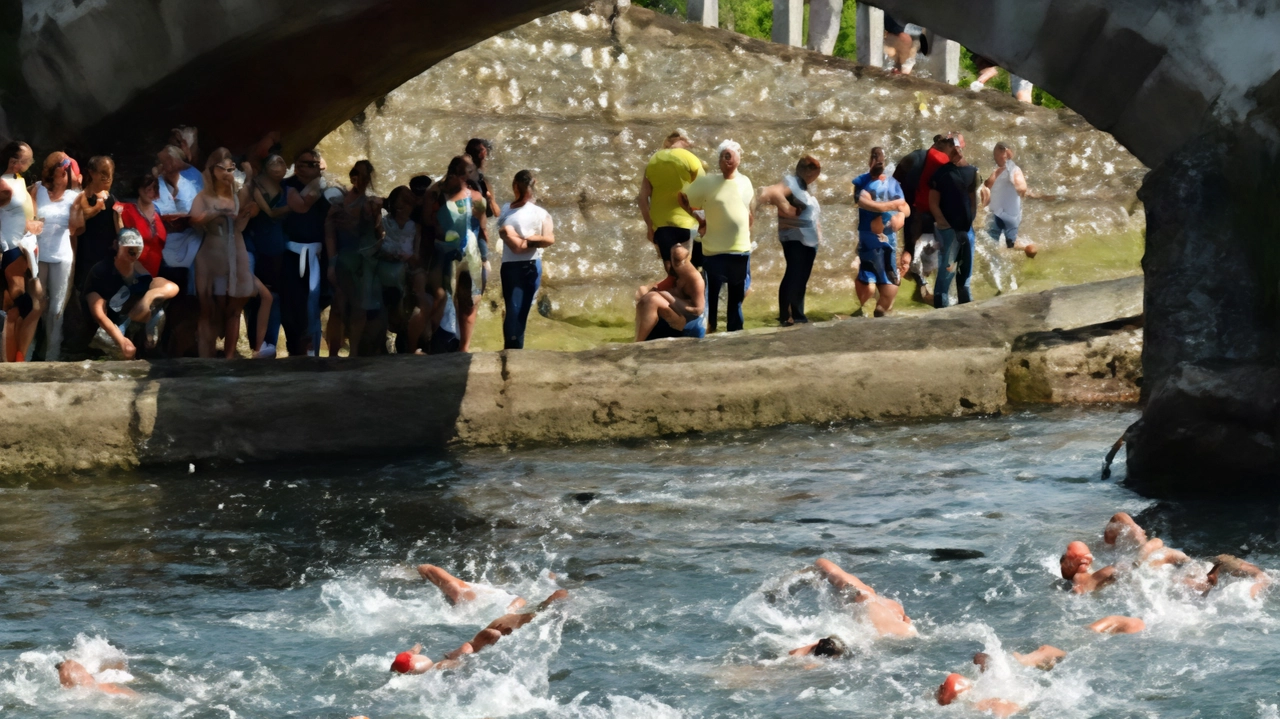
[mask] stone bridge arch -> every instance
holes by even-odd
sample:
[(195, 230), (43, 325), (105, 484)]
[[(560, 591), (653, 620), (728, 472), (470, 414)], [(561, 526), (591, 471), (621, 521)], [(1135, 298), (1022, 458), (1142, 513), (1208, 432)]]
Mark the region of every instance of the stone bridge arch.
[[(1280, 79), (1280, 7), (1275, 0), (1225, 0), (1208, 4), (1174, 0), (869, 0), (901, 20), (918, 22), (981, 53), (1054, 94), (1153, 168), (1142, 190), (1147, 216), (1144, 420), (1129, 433), (1131, 478), (1151, 493), (1280, 486), (1280, 323), (1280, 225), (1273, 208), (1279, 205)], [(480, 0), (463, 4), (409, 0), (227, 0), (188, 2), (149, 0), (0, 0), (0, 135), (21, 136), (36, 145), (145, 157), (175, 125), (199, 118), (203, 145), (248, 146), (264, 128), (280, 128), (288, 148), (309, 146), (373, 101), (450, 54), (536, 17), (586, 5), (585, 0)]]

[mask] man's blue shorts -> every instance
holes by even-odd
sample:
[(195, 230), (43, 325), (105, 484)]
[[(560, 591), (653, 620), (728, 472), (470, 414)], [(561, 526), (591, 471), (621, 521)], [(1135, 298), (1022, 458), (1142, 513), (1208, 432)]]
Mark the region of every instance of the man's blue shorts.
[(860, 267), (857, 280), (865, 284), (890, 285), (900, 285), (900, 280), (897, 269), (896, 249), (894, 245), (888, 245), (875, 241), (869, 241), (862, 239), (859, 244), (857, 254), (860, 260)]

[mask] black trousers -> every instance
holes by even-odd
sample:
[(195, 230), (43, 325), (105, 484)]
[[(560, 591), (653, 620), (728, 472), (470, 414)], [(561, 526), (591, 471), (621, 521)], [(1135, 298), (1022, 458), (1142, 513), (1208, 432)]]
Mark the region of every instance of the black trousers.
[(749, 268), (749, 255), (720, 254), (704, 256), (703, 266), (706, 276), (708, 312), (708, 332), (715, 332), (717, 327), (720, 288), (727, 284), (727, 298), (726, 319), (727, 331), (738, 331), (743, 329), (744, 321), (742, 305), (745, 296), (747, 279)]
[[(289, 356), (305, 356), (310, 332), (309, 302), (310, 266), (301, 278), (298, 272), (299, 255), (291, 250), (286, 250), (283, 256), (280, 276), (277, 289), (280, 306), (280, 321), (286, 337), (286, 346)], [(315, 351), (319, 352), (319, 347), (314, 347)]]
[(809, 247), (798, 241), (786, 241), (781, 243), (786, 263), (786, 268), (779, 289), (779, 321), (784, 323), (790, 320), (794, 322), (807, 322), (804, 306), (807, 286), (816, 256), (817, 247)]

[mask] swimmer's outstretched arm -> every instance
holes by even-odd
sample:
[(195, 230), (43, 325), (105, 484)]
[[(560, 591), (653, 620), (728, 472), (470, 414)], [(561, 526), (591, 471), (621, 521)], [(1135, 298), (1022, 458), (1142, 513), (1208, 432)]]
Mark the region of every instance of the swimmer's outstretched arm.
[(822, 575), (836, 588), (842, 590), (849, 588), (856, 590), (860, 596), (855, 597), (855, 601), (863, 601), (866, 597), (860, 595), (876, 596), (876, 592), (868, 585), (864, 583), (855, 576), (847, 572), (834, 563), (824, 558), (821, 558), (815, 562), (814, 568)]
[(450, 602), (455, 605), (461, 602), (474, 600), (476, 596), (469, 584), (455, 577), (438, 566), (427, 564), (417, 566), (417, 571), (425, 580), (429, 581), (439, 588)]
[(563, 589), (558, 589), (545, 599), (535, 608), (535, 612), (539, 612), (544, 611), (554, 603), (568, 598), (569, 594), (567, 590)]
[(792, 650), (788, 652), (788, 656), (800, 656), (813, 654), (814, 649), (818, 646), (818, 642), (815, 642)]

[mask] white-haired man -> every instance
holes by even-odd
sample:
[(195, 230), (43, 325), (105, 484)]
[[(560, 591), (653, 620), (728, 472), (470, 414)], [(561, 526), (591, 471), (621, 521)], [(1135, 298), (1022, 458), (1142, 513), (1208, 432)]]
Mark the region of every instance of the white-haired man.
[(708, 306), (708, 331), (715, 332), (718, 320), (718, 296), (722, 286), (728, 285), (727, 331), (743, 330), (742, 304), (749, 282), (750, 272), (751, 232), (753, 221), (754, 188), (749, 178), (737, 171), (741, 161), (741, 145), (731, 140), (725, 140), (718, 148), (720, 176), (704, 175), (690, 184), (680, 196), (682, 208), (691, 213), (695, 209), (705, 210), (705, 220), (702, 228), (703, 268), (706, 274)]

